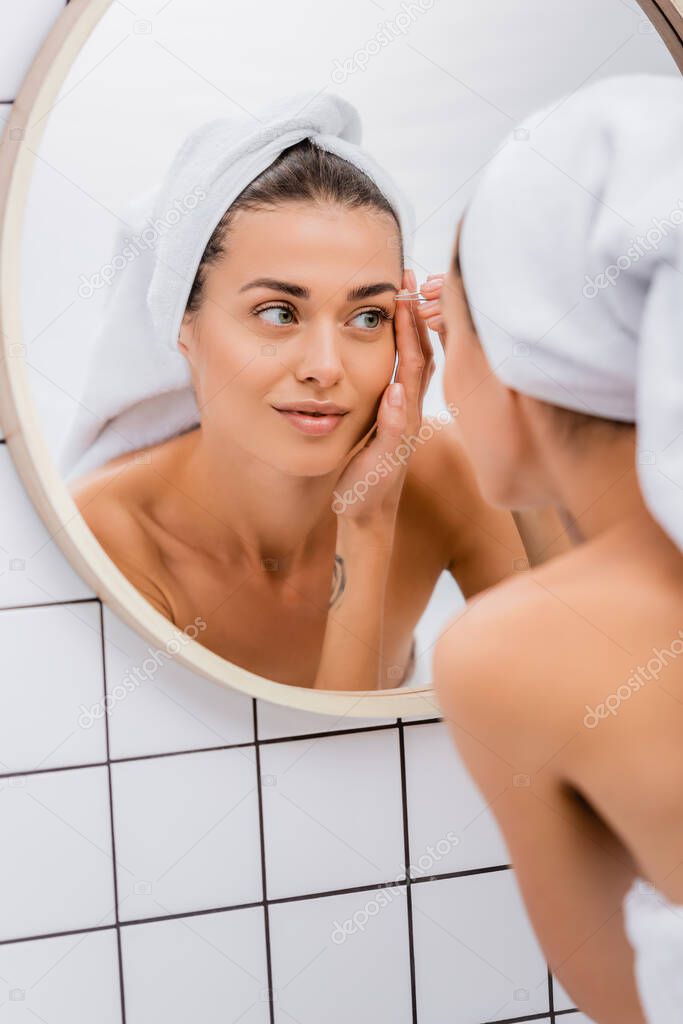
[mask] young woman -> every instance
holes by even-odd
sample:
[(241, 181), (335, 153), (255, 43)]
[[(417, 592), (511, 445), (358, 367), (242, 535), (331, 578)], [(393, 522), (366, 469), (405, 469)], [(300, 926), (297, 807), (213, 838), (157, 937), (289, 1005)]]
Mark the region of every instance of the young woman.
[[(526, 555), (511, 514), (485, 504), (450, 423), (422, 421), (422, 399), (435, 365), (428, 332), (408, 301), (395, 301), (401, 289), (416, 290), (415, 274), (404, 270), (399, 222), (390, 204), (371, 178), (349, 162), (305, 139), (283, 151), (231, 204), (205, 247), (188, 298), (177, 345), (188, 363), (201, 420), (197, 427), (149, 448), (145, 459), (130, 451), (79, 479), (73, 492), (83, 516), (114, 562), (159, 611), (181, 627), (201, 615), (207, 625), (199, 640), (224, 657), (256, 673), (295, 686), (367, 690), (398, 686), (410, 675), (415, 657), (413, 631), (442, 572), (451, 572), (467, 597), (512, 573)], [(398, 354), (397, 382), (389, 384)]]
[(434, 283), (422, 315), (446, 326), (445, 395), (461, 409), (457, 422), (484, 498), (500, 508), (553, 503), (572, 524), (578, 546), (476, 598), (437, 644), (433, 671), (437, 692), (456, 742), (504, 832), (532, 921), (553, 969), (581, 1009), (599, 1024), (674, 1024), (683, 1008), (683, 657), (683, 399), (683, 314), (680, 182), (683, 178), (683, 82), (639, 76), (604, 81), (529, 120), (530, 144), (512, 141), (493, 159), (459, 226), (452, 265), (443, 284)]

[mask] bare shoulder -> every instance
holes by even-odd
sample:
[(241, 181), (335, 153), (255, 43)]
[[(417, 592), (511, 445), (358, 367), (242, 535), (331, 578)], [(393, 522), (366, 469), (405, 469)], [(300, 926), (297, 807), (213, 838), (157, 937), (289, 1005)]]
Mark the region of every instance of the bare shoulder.
[(424, 416), (419, 432), (406, 442), (410, 444), (411, 451), (408, 472), (408, 477), (451, 494), (460, 493), (463, 482), (469, 491), (475, 490), (474, 475), (459, 436), (456, 422), (451, 418), (446, 420), (440, 412), (437, 416)]
[(153, 539), (149, 530), (145, 528), (143, 511), (146, 494), (143, 475), (136, 472), (136, 465), (130, 459), (114, 461), (82, 477), (71, 486), (72, 496), (86, 523), (107, 554), (121, 571), (155, 608), (168, 618), (173, 619), (173, 613), (163, 585), (164, 574), (162, 553)]
[[(666, 580), (645, 562), (636, 544), (606, 545), (599, 543), (578, 547), (534, 569), (513, 575), (468, 603), (464, 613), (454, 621), (437, 646), (435, 664), (438, 685), (447, 700), (451, 689), (468, 690), (468, 678), (477, 676), (476, 691), (495, 696), (502, 717), (513, 712), (520, 693), (533, 693), (537, 688), (552, 694), (552, 713), (560, 714), (622, 679), (634, 663), (657, 645), (678, 636), (683, 588), (683, 578)], [(547, 700), (541, 700), (538, 709), (542, 717)]]
[(534, 688), (534, 677), (542, 678), (557, 654), (556, 640), (547, 631), (556, 631), (558, 641), (564, 637), (557, 608), (549, 601), (543, 589), (537, 585), (535, 573), (527, 572), (522, 575), (510, 577), (468, 601), (463, 611), (449, 624), (436, 645), (433, 664), (434, 683), (440, 703), (447, 717), (453, 715), (475, 727), (486, 720), (486, 729), (494, 729), (499, 721), (502, 729), (511, 712), (517, 715), (521, 684), (531, 692)]
[(516, 770), (530, 777), (549, 776), (581, 792), (649, 869), (650, 877), (665, 874), (664, 851), (674, 851), (678, 859), (667, 866), (670, 872), (683, 857), (683, 811), (680, 804), (683, 775), (683, 568), (648, 556), (647, 539), (639, 544), (624, 537), (621, 542), (588, 544), (492, 589), (470, 604), (437, 644), (434, 663), (434, 683), (446, 718), (464, 728)]

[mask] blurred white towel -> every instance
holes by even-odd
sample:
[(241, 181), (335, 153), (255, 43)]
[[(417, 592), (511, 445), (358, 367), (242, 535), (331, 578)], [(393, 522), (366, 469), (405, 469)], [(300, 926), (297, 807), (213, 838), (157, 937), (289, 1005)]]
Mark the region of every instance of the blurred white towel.
[(594, 415), (637, 422), (637, 469), (644, 498), (654, 518), (683, 550), (683, 188), (683, 78), (642, 74), (604, 79), (529, 117), (507, 140), (488, 165), (464, 217), (460, 246), (462, 274), (477, 330), (495, 374), (511, 388), (553, 404)]
[(642, 1005), (649, 1024), (681, 1024), (683, 1020), (683, 905), (673, 904), (652, 886), (638, 878), (627, 894), (623, 903), (626, 934), (635, 951), (635, 973)]

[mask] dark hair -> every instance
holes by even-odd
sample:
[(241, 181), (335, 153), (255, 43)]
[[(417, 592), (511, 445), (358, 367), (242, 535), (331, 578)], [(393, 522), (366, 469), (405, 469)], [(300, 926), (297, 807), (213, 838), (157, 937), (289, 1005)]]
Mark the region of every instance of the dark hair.
[(337, 203), (348, 208), (365, 208), (386, 213), (395, 220), (398, 230), (397, 248), (403, 268), (403, 248), (398, 218), (390, 203), (372, 179), (353, 164), (336, 155), (319, 147), (310, 139), (306, 138), (286, 149), (236, 197), (214, 230), (201, 258), (186, 304), (186, 314), (195, 312), (200, 308), (207, 267), (220, 259), (225, 250), (226, 239), (234, 217), (239, 211), (271, 208), (285, 202)]
[[(576, 443), (597, 429), (621, 432), (627, 429), (631, 429), (636, 425), (631, 421), (618, 420), (582, 412), (552, 404), (543, 400), (535, 399), (544, 407), (547, 416), (563, 441), (569, 441)], [(453, 257), (452, 268), (454, 275), (460, 279), (467, 313), (473, 334), (480, 343), (464, 285), (460, 257), (460, 234), (458, 240)]]
[(626, 430), (635, 428), (635, 423), (631, 421), (619, 420), (578, 411), (559, 406), (537, 399), (547, 410), (547, 415), (562, 441), (577, 443), (591, 436), (598, 430), (621, 433)]

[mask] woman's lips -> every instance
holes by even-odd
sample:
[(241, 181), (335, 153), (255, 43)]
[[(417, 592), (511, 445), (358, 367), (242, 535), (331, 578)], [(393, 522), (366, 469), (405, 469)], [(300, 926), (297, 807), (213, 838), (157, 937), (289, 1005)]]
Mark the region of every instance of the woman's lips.
[(277, 413), (285, 418), (297, 429), (303, 433), (313, 436), (322, 436), (327, 435), (334, 431), (347, 413), (335, 414), (315, 415), (308, 413), (275, 409)]

